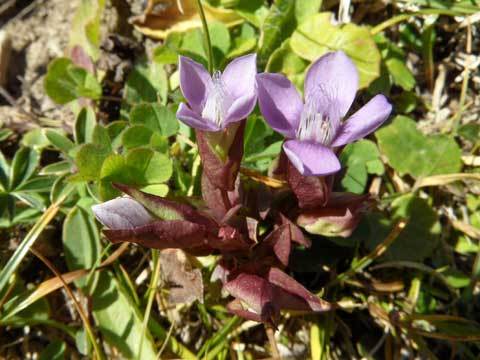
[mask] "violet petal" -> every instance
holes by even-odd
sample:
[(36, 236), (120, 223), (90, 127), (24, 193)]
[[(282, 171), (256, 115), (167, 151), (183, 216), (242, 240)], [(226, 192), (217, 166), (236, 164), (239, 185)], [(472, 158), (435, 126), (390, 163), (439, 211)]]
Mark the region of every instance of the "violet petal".
[(211, 131), (215, 132), (220, 130), (219, 126), (213, 122), (203, 118), (197, 113), (192, 110), (184, 103), (180, 103), (178, 110), (177, 109), (176, 117), (181, 121), (192, 128), (204, 131)]
[(319, 91), (324, 94), (328, 94), (328, 100), (334, 104), (336, 113), (334, 117), (343, 117), (348, 111), (355, 97), (359, 82), (358, 72), (355, 65), (349, 57), (343, 51), (339, 51), (329, 53), (323, 56), (311, 65), (306, 75), (305, 82), (305, 98), (307, 99), (310, 94), (315, 94)]
[(303, 103), (300, 95), (294, 85), (284, 76), (280, 74), (263, 73), (257, 75), (258, 98), (261, 111), (266, 120), (273, 129), (288, 138), (295, 138), (296, 131), (298, 127), (303, 107)]
[(201, 113), (203, 109), (203, 105), (207, 96), (207, 92), (211, 85), (212, 80), (210, 75), (204, 66), (184, 56), (180, 56), (179, 64), (180, 82), (180, 87), (183, 94), (192, 109), (197, 113)]
[(341, 167), (340, 163), (337, 157), (330, 148), (323, 145), (311, 142), (295, 140), (289, 140), (284, 143), (283, 148), (290, 161), (301, 174), (305, 176), (320, 176), (332, 174), (339, 171)]
[(332, 144), (335, 147), (344, 145), (352, 142), (364, 137), (374, 131), (387, 120), (392, 110), (392, 106), (382, 94), (374, 96), (371, 100), (355, 113), (344, 123), (339, 128), (337, 135)]
[(235, 100), (245, 97), (251, 98), (255, 98), (256, 94), (255, 87), (255, 77), (257, 73), (256, 60), (256, 54), (249, 54), (235, 59), (227, 65), (222, 75), (222, 79), (224, 82), (229, 95)]

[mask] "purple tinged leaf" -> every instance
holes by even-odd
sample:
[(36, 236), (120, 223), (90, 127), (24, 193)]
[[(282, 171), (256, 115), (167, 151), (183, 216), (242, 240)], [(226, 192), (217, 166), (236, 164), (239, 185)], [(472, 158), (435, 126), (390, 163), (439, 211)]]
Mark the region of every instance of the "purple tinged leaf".
[(318, 297), (311, 293), (299, 283), (278, 268), (271, 268), (268, 273), (267, 279), (270, 283), (275, 285), (288, 292), (301, 298), (307, 303), (311, 310), (316, 311), (326, 311), (331, 310), (332, 307), (330, 303), (320, 299)]
[(266, 245), (267, 247), (272, 248), (275, 255), (282, 265), (288, 266), (289, 259), (291, 248), (291, 238), (290, 227), (287, 223), (278, 227), (274, 230), (266, 237), (262, 243), (262, 245)]
[(311, 208), (325, 205), (328, 201), (333, 184), (333, 177), (304, 176), (288, 161), (287, 168), (287, 179), (288, 183), (298, 200), (300, 208)]
[(186, 204), (181, 203), (165, 199), (161, 197), (146, 193), (129, 186), (121, 184), (113, 184), (116, 188), (132, 197), (139, 202), (153, 214), (163, 220), (186, 220), (207, 225), (214, 225), (214, 222), (210, 220), (192, 207)]
[(224, 218), (229, 211), (234, 207), (238, 205), (240, 199), (238, 194), (239, 190), (239, 186), (235, 186), (235, 189), (226, 193), (220, 189), (212, 184), (209, 178), (204, 171), (202, 174), (201, 181), (202, 197), (209, 210), (210, 210), (214, 218), (223, 223), (225, 220)]
[(230, 252), (245, 251), (250, 248), (250, 244), (246, 240), (241, 232), (236, 228), (226, 225), (219, 228), (218, 237), (212, 237), (208, 239), (208, 243), (211, 247), (219, 250), (223, 252)]
[(258, 227), (259, 223), (258, 220), (255, 219), (250, 217), (246, 217), (247, 228), (249, 237), (253, 242), (257, 243), (258, 241), (257, 237), (258, 231)]
[(243, 122), (231, 126), (219, 133), (209, 133), (197, 130), (197, 141), (204, 171), (210, 182), (213, 186), (223, 190), (230, 191), (234, 190), (237, 177), (240, 168), (240, 164), (243, 156), (243, 141), (245, 122)]
[(297, 224), (310, 233), (330, 237), (346, 237), (350, 236), (357, 226), (366, 210), (370, 205), (369, 195), (359, 195), (347, 193), (334, 193), (326, 206), (307, 210), (301, 213), (297, 219)]
[(236, 299), (228, 303), (226, 307), (228, 311), (238, 316), (247, 320), (258, 322), (265, 322), (274, 325), (274, 321), (275, 320), (271, 319), (276, 317), (274, 313), (270, 314), (268, 313), (263, 315), (255, 313), (251, 311), (245, 310), (240, 300)]
[(107, 238), (113, 243), (124, 242), (132, 242), (149, 248), (160, 249), (175, 248), (189, 250), (187, 249), (206, 248), (205, 240), (206, 230), (204, 226), (187, 221), (181, 220), (172, 220), (170, 221), (158, 221), (145, 225), (132, 228), (120, 229), (107, 229), (103, 231)]
[(296, 242), (296, 243), (304, 246), (308, 248), (311, 246), (311, 240), (306, 237), (303, 233), (301, 229), (292, 222), (286, 217), (282, 214), (280, 212), (280, 216), (281, 224), (286, 224), (290, 226), (291, 241)]
[(272, 317), (272, 314), (278, 313), (278, 309), (275, 305), (274, 288), (267, 280), (259, 276), (251, 274), (241, 273), (232, 280), (226, 283), (223, 288), (231, 295), (249, 306), (250, 309), (254, 312), (261, 315), (261, 319), (267, 319)]
[(130, 229), (150, 223), (154, 221), (154, 219), (150, 214), (140, 203), (129, 197), (121, 197), (96, 205), (92, 206), (92, 210), (99, 222), (100, 222), (105, 226), (111, 229)]
[(70, 56), (70, 57), (73, 63), (77, 66), (83, 68), (92, 74), (96, 73), (95, 72), (95, 66), (90, 57), (81, 46), (77, 45), (76, 45), (71, 49)]

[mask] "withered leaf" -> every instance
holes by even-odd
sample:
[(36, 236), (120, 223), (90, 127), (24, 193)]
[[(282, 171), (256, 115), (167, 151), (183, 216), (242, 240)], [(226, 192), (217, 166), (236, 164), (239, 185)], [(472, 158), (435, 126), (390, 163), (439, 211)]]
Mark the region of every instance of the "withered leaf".
[(193, 267), (186, 253), (178, 249), (167, 249), (160, 252), (161, 279), (168, 290), (168, 299), (169, 303), (174, 304), (185, 303), (189, 304), (197, 300), (203, 303), (203, 282), (201, 270)]

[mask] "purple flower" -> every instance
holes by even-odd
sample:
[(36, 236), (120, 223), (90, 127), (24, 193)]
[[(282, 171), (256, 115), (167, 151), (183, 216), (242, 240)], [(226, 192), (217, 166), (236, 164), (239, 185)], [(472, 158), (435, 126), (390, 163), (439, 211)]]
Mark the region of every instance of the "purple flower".
[(257, 79), (259, 103), (262, 114), (273, 129), (284, 135), (288, 140), (284, 143), (283, 148), (290, 161), (303, 176), (320, 176), (334, 173), (341, 169), (339, 161), (332, 148), (339, 147), (357, 140), (376, 130), (390, 115), (392, 106), (383, 95), (377, 95), (347, 120), (342, 121), (352, 104), (358, 87), (358, 75), (355, 65), (343, 52), (339, 51), (324, 55), (311, 66), (306, 76), (305, 83), (305, 103), (292, 83), (284, 75), (268, 73), (258, 74)]
[(256, 102), (255, 78), (256, 74), (256, 54), (250, 54), (235, 59), (226, 67), (224, 72), (216, 71), (211, 77), (204, 66), (186, 57), (181, 56), (179, 61), (180, 85), (182, 92), (189, 104), (181, 103), (177, 112), (177, 118), (191, 127), (199, 130), (213, 132), (220, 131), (230, 124), (246, 118), (254, 109)]

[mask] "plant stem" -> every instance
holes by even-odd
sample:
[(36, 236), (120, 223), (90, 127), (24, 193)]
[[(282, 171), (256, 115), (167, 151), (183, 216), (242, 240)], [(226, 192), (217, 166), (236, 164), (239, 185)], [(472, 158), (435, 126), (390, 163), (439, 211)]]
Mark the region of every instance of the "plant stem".
[(152, 258), (153, 268), (151, 276), (148, 296), (147, 305), (144, 316), (141, 336), (140, 343), (139, 358), (141, 358), (141, 353), (142, 353), (144, 337), (145, 337), (152, 308), (154, 298), (157, 288), (160, 275), (160, 251), (153, 248), (152, 253)]
[(265, 328), (266, 332), (270, 345), (272, 357), (274, 359), (281, 359), (277, 344), (275, 338), (274, 334), (274, 330), (271, 326), (267, 325), (265, 325)]
[(402, 14), (392, 17), (376, 26), (371, 29), (370, 32), (372, 35), (376, 35), (389, 27), (397, 24), (404, 21), (411, 19), (412, 17), (426, 15), (440, 15), (453, 16), (457, 16), (462, 15), (455, 11), (450, 10), (438, 9), (425, 9), (407, 14)]
[(206, 43), (207, 47), (208, 57), (208, 68), (210, 75), (211, 73), (212, 75), (214, 66), (213, 61), (213, 52), (211, 42), (210, 35), (206, 18), (205, 14), (201, 0), (197, 0), (197, 3), (204, 33)]

